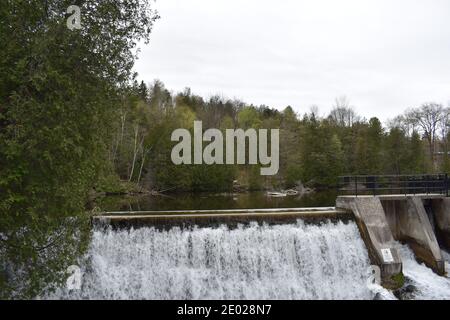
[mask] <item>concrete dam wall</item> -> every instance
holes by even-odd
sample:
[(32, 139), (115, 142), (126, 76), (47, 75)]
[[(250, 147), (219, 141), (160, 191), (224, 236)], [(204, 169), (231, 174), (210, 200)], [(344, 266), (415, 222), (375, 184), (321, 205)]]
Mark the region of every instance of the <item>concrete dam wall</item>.
[[(408, 244), (414, 253), (417, 260), (424, 263), (439, 275), (446, 275), (445, 260), (441, 251), (440, 245), (435, 234), (434, 229), (438, 230), (440, 236), (443, 240), (441, 244), (444, 248), (449, 249), (445, 241), (448, 237), (450, 208), (448, 198), (435, 195), (409, 196), (391, 196), (342, 196), (337, 198), (336, 207), (351, 210), (354, 214), (362, 237), (368, 249), (371, 261), (380, 266), (382, 272), (383, 286), (395, 288), (403, 283), (397, 281), (402, 274), (402, 261), (396, 247), (396, 241)], [(431, 220), (426, 210), (425, 205), (429, 207)], [(435, 227), (430, 221), (436, 221)]]

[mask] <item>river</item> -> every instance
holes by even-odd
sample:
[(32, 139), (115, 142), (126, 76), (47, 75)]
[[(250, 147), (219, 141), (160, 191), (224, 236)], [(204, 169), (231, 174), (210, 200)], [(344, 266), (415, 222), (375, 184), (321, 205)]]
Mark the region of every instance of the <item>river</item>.
[(288, 208), (311, 207), (333, 207), (335, 203), (337, 193), (334, 189), (326, 191), (316, 192), (302, 196), (268, 197), (266, 192), (228, 193), (198, 193), (194, 194), (188, 193), (174, 194), (170, 194), (159, 196), (150, 196), (146, 195), (138, 196), (110, 196), (98, 199), (97, 206), (104, 211), (137, 211), (168, 210), (206, 210), (233, 209)]

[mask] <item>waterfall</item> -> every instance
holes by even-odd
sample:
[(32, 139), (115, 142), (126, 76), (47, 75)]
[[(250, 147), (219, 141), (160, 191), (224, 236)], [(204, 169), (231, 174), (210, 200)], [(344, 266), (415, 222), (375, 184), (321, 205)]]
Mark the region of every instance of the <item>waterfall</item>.
[[(414, 254), (408, 246), (397, 243), (397, 247), (403, 262), (403, 272), (407, 281), (407, 284), (414, 288), (413, 292), (409, 295), (408, 299), (427, 300), (443, 300), (441, 299), (450, 300), (450, 279), (447, 277), (443, 277), (438, 275), (422, 263), (418, 263), (415, 258)], [(448, 254), (444, 252), (444, 257), (448, 258)]]
[(91, 244), (86, 257), (80, 264), (83, 276), (81, 290), (60, 289), (50, 298), (75, 299), (372, 299), (374, 295), (368, 288), (367, 283), (369, 263), (368, 255), (355, 223), (329, 222), (318, 225), (308, 225), (299, 220), (295, 225), (259, 225), (255, 223), (230, 230), (225, 225), (218, 228), (171, 229), (167, 231), (145, 228), (125, 230), (99, 229), (94, 230)]

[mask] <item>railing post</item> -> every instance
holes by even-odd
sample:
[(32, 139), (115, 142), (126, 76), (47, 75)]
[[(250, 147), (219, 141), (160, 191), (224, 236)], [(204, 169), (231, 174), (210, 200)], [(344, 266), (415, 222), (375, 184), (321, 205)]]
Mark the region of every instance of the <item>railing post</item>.
[(404, 194), (405, 192), (405, 197), (407, 196), (408, 192), (408, 185), (407, 183), (405, 187), (405, 181), (400, 178), (398, 179), (400, 179), (400, 183), (403, 188)]
[(338, 177), (336, 183), (336, 188), (335, 192), (336, 190), (336, 195), (339, 195), (340, 191), (340, 177)]
[(376, 196), (376, 191), (377, 193), (376, 187), (377, 189), (376, 181), (377, 183), (377, 177), (375, 176), (373, 176), (373, 195)]
[(357, 198), (358, 196), (358, 187), (357, 182), (358, 178), (359, 177), (355, 176), (355, 193)]
[(444, 180), (445, 193), (445, 196), (448, 197), (448, 175), (446, 172)]

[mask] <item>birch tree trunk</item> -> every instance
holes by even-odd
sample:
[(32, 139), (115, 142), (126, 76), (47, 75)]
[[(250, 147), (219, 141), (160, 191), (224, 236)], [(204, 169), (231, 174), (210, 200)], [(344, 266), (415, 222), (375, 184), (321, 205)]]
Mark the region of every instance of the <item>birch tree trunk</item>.
[(133, 157), (132, 166), (129, 178), (129, 180), (127, 181), (131, 182), (133, 176), (136, 160), (138, 148), (137, 149), (138, 144), (137, 141), (139, 129), (139, 125), (136, 125), (135, 128), (134, 148)]
[(114, 149), (113, 154), (113, 160), (112, 158), (113, 163), (115, 162), (118, 150), (123, 141), (124, 131), (126, 119), (127, 112), (123, 112), (125, 113), (121, 114), (121, 130)]
[(143, 168), (144, 166), (147, 153), (151, 150), (151, 146), (148, 150), (144, 150), (143, 145), (142, 148), (142, 155), (141, 164), (138, 177), (137, 183), (139, 184), (141, 179)]

